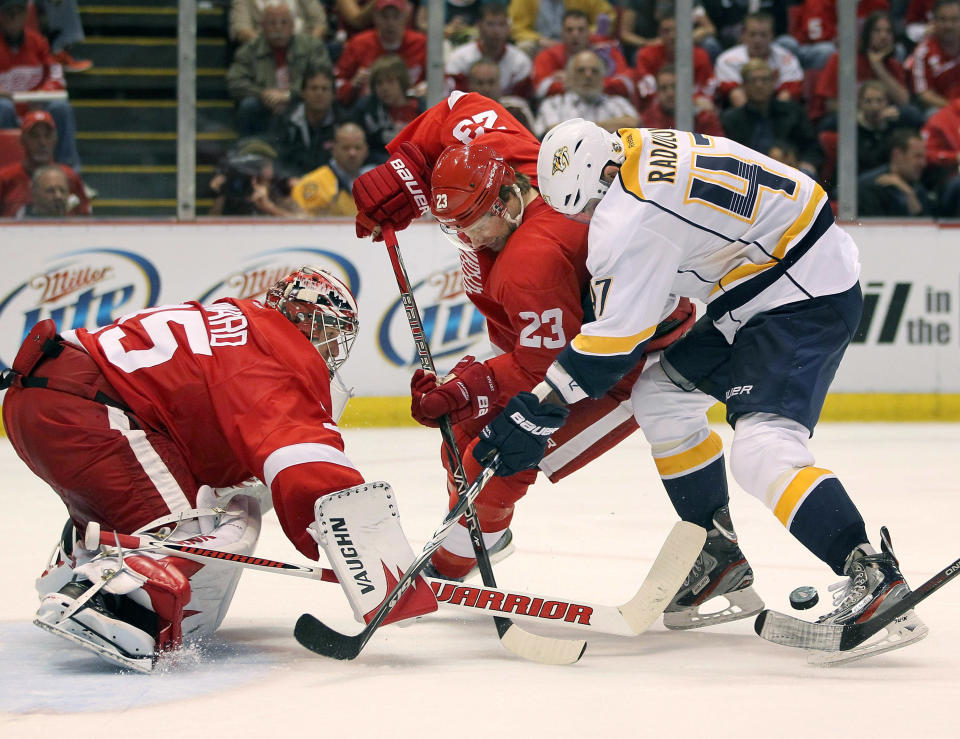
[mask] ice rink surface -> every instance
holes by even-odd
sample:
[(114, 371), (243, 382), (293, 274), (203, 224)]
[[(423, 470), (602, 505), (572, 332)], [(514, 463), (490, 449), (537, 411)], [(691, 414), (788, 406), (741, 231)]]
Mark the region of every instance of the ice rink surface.
[[(359, 629), (338, 586), (258, 572), (245, 572), (224, 626), (211, 641), (153, 675), (127, 674), (30, 625), (36, 602), (33, 585), (66, 517), (58, 498), (20, 463), (4, 439), (0, 439), (2, 582), (0, 605), (0, 737), (319, 737), (525, 737), (727, 737), (732, 738), (959, 737), (960, 728), (960, 583), (950, 583), (917, 609), (931, 633), (917, 645), (842, 667), (820, 668), (807, 665), (803, 652), (767, 643), (753, 635), (752, 619), (696, 631), (670, 633), (658, 623), (638, 637), (591, 636), (585, 657), (575, 666), (551, 667), (524, 662), (501, 648), (489, 617), (460, 618), (444, 609), (407, 628), (387, 627), (376, 633), (357, 661), (337, 662), (306, 651), (292, 639), (293, 623), (306, 611), (351, 634)], [(513, 525), (517, 553), (494, 567), (501, 586), (614, 606), (634, 594), (675, 519), (639, 433), (600, 460), (556, 486), (541, 479), (519, 506)], [(873, 544), (878, 545), (880, 525), (888, 525), (907, 580), (917, 585), (960, 556), (960, 424), (824, 424), (811, 442), (819, 465), (835, 470), (864, 514)], [(412, 429), (344, 430), (348, 454), (369, 480), (388, 479), (397, 492), (405, 530), (417, 550), (441, 522), (446, 505), (435, 431)], [(731, 509), (744, 551), (755, 571), (758, 591), (770, 608), (788, 611), (787, 594), (797, 585), (816, 585), (822, 598), (811, 618), (828, 608), (827, 586), (838, 579), (790, 537), (766, 508), (731, 483)], [(272, 513), (266, 515), (258, 555), (300, 562)], [(553, 629), (552, 635), (583, 633)], [(729, 442), (726, 426), (716, 429)]]

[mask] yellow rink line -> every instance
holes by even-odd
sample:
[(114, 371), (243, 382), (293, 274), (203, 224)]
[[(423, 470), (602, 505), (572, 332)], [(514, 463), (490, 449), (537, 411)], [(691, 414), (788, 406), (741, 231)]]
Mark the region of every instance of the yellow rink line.
[[(833, 394), (828, 396), (820, 422), (960, 422), (960, 394)], [(356, 397), (349, 402), (340, 424), (344, 428), (400, 427), (417, 425), (410, 417), (410, 400), (408, 396), (394, 397)], [(724, 406), (718, 403), (707, 414), (712, 423), (724, 423)], [(0, 424), (0, 436), (5, 434)]]

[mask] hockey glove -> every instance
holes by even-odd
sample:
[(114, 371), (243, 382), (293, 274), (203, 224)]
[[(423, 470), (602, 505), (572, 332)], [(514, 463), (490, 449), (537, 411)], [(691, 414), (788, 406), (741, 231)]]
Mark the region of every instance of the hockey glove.
[(501, 464), (495, 475), (505, 477), (524, 470), (535, 468), (543, 458), (550, 436), (562, 426), (569, 412), (567, 407), (538, 401), (537, 397), (531, 393), (521, 392), (511, 399), (502, 413), (495, 417), (482, 431), (473, 451), (474, 459), (485, 466), (498, 451), (501, 456)]
[(429, 386), (427, 381), (434, 376), (418, 371), (410, 384), (413, 398), (412, 417), (423, 425), (435, 427), (437, 419), (448, 414), (451, 422), (456, 423), (481, 417), (489, 412), (498, 395), (498, 385), (493, 375), (484, 363), (477, 362), (474, 356), (466, 355), (453, 369), (450, 374)]
[[(414, 219), (429, 211), (430, 173), (425, 157), (418, 147), (405, 141), (386, 162), (361, 175), (353, 182), (353, 196), (358, 212), (356, 220), (356, 233), (360, 239), (371, 235), (375, 227), (388, 223), (397, 231), (405, 229)], [(382, 235), (374, 240), (382, 241)]]
[(673, 343), (685, 334), (693, 324), (696, 318), (696, 309), (688, 298), (681, 297), (678, 305), (671, 314), (659, 323), (653, 336), (648, 342), (644, 349), (646, 354), (664, 349)]

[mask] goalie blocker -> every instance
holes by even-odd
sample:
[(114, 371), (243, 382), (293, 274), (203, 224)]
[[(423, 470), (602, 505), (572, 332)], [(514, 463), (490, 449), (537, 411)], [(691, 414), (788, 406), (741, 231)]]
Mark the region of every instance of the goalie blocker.
[[(367, 624), (414, 559), (414, 553), (401, 528), (398, 507), (390, 485), (385, 482), (373, 482), (355, 486), (321, 497), (315, 504), (316, 521), (307, 528), (309, 532), (326, 554), (358, 621)], [(437, 611), (436, 597), (423, 577), (419, 576), (384, 620), (383, 625)]]

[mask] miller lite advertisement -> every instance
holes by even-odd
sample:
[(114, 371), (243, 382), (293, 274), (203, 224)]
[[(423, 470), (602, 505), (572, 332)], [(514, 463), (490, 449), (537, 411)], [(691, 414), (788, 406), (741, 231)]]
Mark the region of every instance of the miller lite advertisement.
[[(342, 378), (361, 397), (405, 396), (409, 391), (409, 377), (420, 364), (396, 281), (384, 244), (356, 239), (352, 221), (300, 222), (252, 221), (248, 223), (142, 224), (80, 223), (4, 227), (3, 242), (9, 259), (0, 277), (0, 368), (9, 367), (26, 333), (38, 321), (52, 317), (60, 330), (84, 327), (91, 331), (144, 308), (193, 300), (208, 303), (222, 297), (261, 298), (275, 281), (305, 263), (327, 269), (346, 281), (360, 305), (360, 333)], [(860, 249), (865, 312), (831, 390), (837, 393), (960, 393), (960, 252), (957, 229), (946, 226), (878, 224), (847, 227)], [(428, 340), (440, 374), (450, 369), (465, 354), (490, 357), (484, 318), (467, 298), (458, 254), (433, 223), (419, 222), (398, 234), (403, 259)]]

